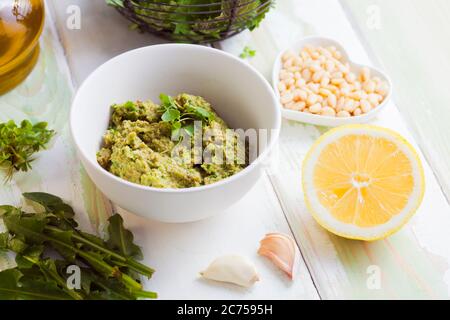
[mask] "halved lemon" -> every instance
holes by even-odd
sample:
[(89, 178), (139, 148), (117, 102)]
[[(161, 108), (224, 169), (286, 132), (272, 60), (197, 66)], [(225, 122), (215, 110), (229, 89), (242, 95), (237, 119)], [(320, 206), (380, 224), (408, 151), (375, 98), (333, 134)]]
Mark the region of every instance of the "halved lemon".
[(318, 139), (312, 147), (304, 160), (302, 178), (305, 200), (308, 208), (318, 223), (331, 232), (347, 238), (370, 241), (384, 238), (399, 230), (413, 215), (422, 201), (425, 187), (423, 168), (420, 160), (414, 148), (401, 136), (392, 130), (370, 125), (349, 125), (330, 130)]

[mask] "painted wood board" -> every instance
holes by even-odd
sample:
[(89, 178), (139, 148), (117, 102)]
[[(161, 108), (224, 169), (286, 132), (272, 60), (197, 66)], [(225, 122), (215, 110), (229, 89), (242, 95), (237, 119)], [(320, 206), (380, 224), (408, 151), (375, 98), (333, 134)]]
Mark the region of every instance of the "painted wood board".
[[(298, 280), (292, 283), (264, 258), (257, 256), (258, 242), (267, 233), (276, 231), (291, 234), (288, 225), (272, 187), (267, 177), (263, 177), (245, 199), (236, 204), (230, 209), (214, 218), (198, 223), (172, 225), (153, 222), (122, 211), (126, 225), (134, 232), (136, 241), (142, 247), (146, 263), (155, 268), (156, 272), (152, 279), (143, 283), (147, 289), (158, 292), (161, 299), (318, 299), (318, 295), (305, 264), (301, 260), (298, 271)], [(199, 274), (215, 257), (228, 253), (237, 253), (247, 256), (256, 264), (261, 280), (253, 289), (247, 290), (207, 282), (199, 279)], [(72, 203), (82, 203), (85, 199), (75, 197), (82, 192), (76, 186), (81, 184), (84, 189), (94, 194), (100, 194), (94, 186), (77, 182), (73, 177), (65, 176), (60, 172), (53, 172), (52, 167), (60, 161), (73, 169), (78, 173), (82, 170), (78, 162), (72, 164), (60, 151), (52, 149), (41, 155), (40, 161), (47, 164), (45, 168), (36, 167), (36, 176), (45, 181), (40, 185), (32, 185), (33, 190), (47, 191), (60, 195), (58, 188), (48, 187), (58, 182), (58, 187), (64, 183), (72, 187), (71, 191), (78, 194), (62, 194), (63, 198), (70, 199)], [(99, 203), (109, 206), (109, 201), (101, 197), (84, 201), (84, 207), (76, 206), (77, 212), (87, 212), (85, 218), (90, 218), (91, 226), (90, 230), (95, 230), (103, 225), (107, 216), (96, 214), (94, 210)], [(79, 51), (89, 52), (89, 47), (102, 47), (100, 40), (92, 44), (88, 36), (85, 43), (70, 42), (70, 35), (65, 39), (74, 46), (64, 48), (69, 61), (75, 61)], [(65, 73), (65, 79), (59, 79), (68, 92), (72, 92), (70, 73)], [(76, 159), (69, 136), (60, 137), (61, 142), (70, 146), (71, 159)], [(69, 95), (68, 103), (61, 107), (65, 114), (61, 116), (61, 124), (67, 122), (70, 99)], [(97, 61), (99, 54), (94, 49), (94, 60), (100, 64), (111, 57), (112, 53), (103, 56)], [(13, 189), (9, 194), (17, 200), (20, 193)], [(54, 41), (51, 47), (58, 47), (57, 40), (49, 35), (49, 41)], [(77, 70), (88, 70), (96, 67), (89, 65)], [(52, 79), (53, 73), (45, 73), (45, 79)], [(73, 78), (73, 83), (80, 83), (82, 79)], [(98, 9), (115, 12), (105, 6)], [(28, 182), (30, 175), (24, 175), (23, 180)], [(58, 58), (65, 62), (60, 51)], [(64, 26), (60, 25), (58, 31), (64, 30)], [(60, 21), (64, 21), (64, 9)], [(123, 49), (127, 50), (126, 45), (122, 42)], [(131, 32), (125, 28), (123, 32)], [(58, 9), (54, 13), (58, 16)]]
[[(33, 122), (44, 121), (49, 122), (49, 127), (55, 130), (57, 134), (50, 144), (48, 150), (40, 152), (33, 164), (33, 171), (15, 174), (13, 181), (4, 185), (0, 189), (0, 200), (2, 204), (20, 205), (23, 199), (20, 195), (24, 192), (40, 191), (56, 194), (71, 203), (78, 214), (77, 218), (81, 225), (87, 230), (95, 232), (98, 224), (109, 216), (111, 209), (110, 203), (99, 193), (85, 173), (76, 157), (69, 133), (68, 118), (73, 91), (67, 66), (62, 49), (58, 42), (51, 18), (49, 15), (40, 43), (41, 52), (37, 65), (25, 82), (7, 94), (0, 96), (0, 121), (3, 122), (11, 119), (17, 122), (28, 119)], [(4, 260), (0, 265), (4, 266), (8, 260)], [(4, 176), (0, 176), (0, 180), (4, 181)]]
[[(296, 281), (292, 282), (265, 258), (257, 255), (258, 243), (266, 233), (275, 231), (291, 234), (290, 230), (268, 178), (264, 175), (259, 182), (249, 193), (246, 197), (225, 212), (215, 217), (203, 221), (186, 224), (168, 224), (152, 222), (145, 219), (129, 213), (124, 214), (124, 218), (127, 224), (135, 234), (137, 242), (143, 245), (146, 262), (157, 270), (154, 276), (148, 284), (149, 289), (157, 291), (162, 299), (279, 299), (318, 299), (319, 297), (306, 267), (302, 260), (298, 269)], [(230, 285), (219, 284), (200, 279), (198, 272), (205, 269), (213, 259), (224, 254), (237, 254), (247, 257), (255, 264), (261, 279), (249, 290)]]
[[(418, 0), (398, 0), (394, 1), (384, 0), (344, 0), (343, 3), (361, 34), (374, 55), (390, 74), (396, 86), (395, 99), (398, 107), (403, 114), (416, 140), (423, 151), (446, 195), (450, 200), (450, 146), (448, 142), (450, 138), (450, 114), (449, 110), (450, 96), (450, 91), (446, 89), (450, 67), (449, 57), (450, 53), (450, 23), (448, 17), (450, 13), (450, 2), (445, 0), (426, 1)], [(395, 46), (386, 44), (395, 43)]]
[[(370, 243), (346, 240), (332, 235), (318, 226), (307, 211), (304, 203), (301, 184), (301, 166), (303, 158), (311, 145), (328, 128), (318, 127), (292, 122), (284, 121), (280, 144), (280, 153), (278, 171), (273, 172), (270, 177), (294, 233), (322, 298), (448, 298), (450, 250), (448, 248), (450, 220), (450, 209), (430, 167), (422, 156), (425, 168), (427, 188), (425, 199), (416, 216), (402, 231), (386, 240)], [(343, 9), (338, 1), (330, 0), (309, 1), (305, 0), (277, 0), (276, 9), (270, 13), (259, 29), (251, 33), (246, 32), (234, 38), (221, 43), (219, 48), (238, 55), (246, 44), (257, 51), (256, 57), (248, 61), (270, 79), (273, 62), (278, 52), (300, 37), (315, 34), (335, 38), (345, 45), (349, 54), (356, 62), (373, 64), (348, 20)], [(392, 101), (373, 123), (396, 130), (414, 143), (413, 138), (395, 104)], [(371, 275), (379, 271), (381, 276), (380, 288), (373, 286)]]
[[(84, 173), (78, 160), (76, 159), (69, 132), (68, 119), (73, 90), (71, 86), (69, 73), (62, 49), (57, 40), (55, 31), (49, 16), (41, 40), (41, 53), (37, 65), (25, 82), (20, 85), (12, 91), (0, 97), (0, 122), (12, 119), (18, 122), (24, 119), (29, 119), (34, 122), (41, 121), (48, 121), (49, 127), (56, 131), (57, 135), (51, 142), (48, 150), (42, 151), (33, 163), (33, 170), (26, 173), (17, 173), (11, 183), (4, 185), (0, 189), (0, 200), (13, 204), (20, 204), (22, 192), (38, 190), (57, 194), (71, 202), (78, 212), (89, 211), (93, 220), (100, 220), (109, 215), (110, 208), (107, 201), (103, 199)], [(91, 222), (85, 217), (85, 227), (90, 226)]]
[[(304, 208), (301, 193), (299, 181), (299, 167), (303, 156), (314, 139), (327, 129), (285, 122), (282, 137), (281, 147), (283, 156), (280, 171), (271, 174), (270, 178), (282, 202), (284, 211), (296, 236), (322, 296), (326, 298), (403, 297), (446, 297), (448, 260), (449, 254), (447, 249), (445, 232), (448, 228), (448, 207), (428, 167), (427, 172), (428, 188), (425, 203), (414, 220), (404, 231), (385, 242), (370, 244), (344, 240), (331, 236), (316, 225)], [(306, 34), (319, 33), (338, 37), (343, 31), (342, 38), (349, 39), (347, 43), (360, 58), (362, 62), (368, 61), (367, 55), (359, 42), (354, 40), (350, 26), (343, 16), (342, 8), (334, 2), (321, 0), (314, 2), (279, 0), (277, 9), (263, 25), (261, 29), (252, 34), (246, 33), (224, 43), (223, 48), (238, 55), (246, 43), (258, 49), (257, 57), (250, 62), (266, 75), (270, 74), (271, 63), (276, 52), (297, 37)], [(393, 128), (409, 135), (393, 105), (376, 122)], [(381, 290), (369, 290), (366, 286), (368, 263), (380, 266), (383, 278)], [(144, 227), (156, 231), (163, 230), (154, 239), (161, 241), (171, 234), (162, 228), (171, 226), (150, 223)], [(293, 297), (308, 297), (317, 298), (312, 286), (294, 291)], [(126, 220), (132, 228), (139, 228), (142, 219), (126, 213)], [(177, 284), (173, 284), (170, 290), (166, 291), (161, 287), (163, 297), (184, 297), (182, 293), (172, 293)], [(66, 47), (68, 61), (72, 67), (78, 63), (80, 71), (83, 67)], [(199, 255), (214, 249), (224, 253), (235, 246), (215, 245)], [(257, 194), (262, 194), (262, 190), (270, 190), (266, 180), (259, 183)], [(154, 289), (165, 284), (163, 279), (159, 284), (155, 277), (149, 284), (149, 289)], [(244, 294), (242, 298), (261, 297), (259, 289)], [(203, 292), (203, 283), (199, 284), (192, 278), (188, 284)], [(222, 288), (210, 288), (208, 283), (208, 290), (218, 291), (209, 296), (222, 297)], [(141, 244), (149, 235), (145, 232), (138, 232), (137, 237)], [(94, 56), (100, 64), (110, 57), (99, 54)], [(166, 246), (168, 252), (180, 251), (173, 241), (171, 246)], [(79, 50), (96, 45), (79, 41)], [(213, 219), (221, 219), (230, 216), (236, 221), (236, 211)], [(279, 206), (274, 206), (275, 210), (265, 208), (272, 218), (274, 212), (281, 212)], [(80, 79), (87, 74), (92, 66), (87, 66), (79, 74)], [(10, 198), (12, 202), (18, 201), (17, 193), (11, 192)], [(171, 255), (156, 251), (162, 258), (169, 260)], [(287, 227), (284, 222), (280, 224), (271, 222), (282, 230)], [(251, 201), (245, 205), (237, 204), (250, 209), (255, 205)], [(259, 233), (272, 228), (270, 224), (264, 228), (258, 227)], [(287, 27), (292, 27), (288, 38), (283, 31)], [(64, 43), (70, 43), (70, 37), (65, 38), (59, 34)], [(242, 252), (251, 255), (250, 248), (246, 247)], [(270, 204), (275, 205), (273, 194), (269, 192), (271, 196)], [(228, 221), (220, 221), (220, 226), (227, 225)], [(336, 24), (324, 23), (329, 18)], [(231, 293), (228, 297), (236, 298), (237, 294)], [(126, 50), (126, 45), (120, 43), (121, 49)], [(305, 284), (309, 283), (308, 279), (302, 279)], [(192, 229), (201, 228), (194, 224)], [(301, 274), (307, 274), (303, 267)], [(219, 230), (210, 231), (221, 234)], [(327, 13), (323, 14), (323, 7)], [(182, 229), (188, 233), (192, 231)]]
[[(48, 0), (50, 10), (53, 14), (60, 39), (66, 53), (66, 57), (76, 85), (80, 85), (83, 80), (95, 69), (103, 63), (115, 56), (130, 50), (144, 46), (167, 42), (162, 39), (148, 34), (144, 34), (128, 29), (131, 23), (125, 19), (113, 8), (106, 5), (105, 1), (101, 0)], [(74, 29), (67, 26), (68, 22), (74, 14), (79, 14), (80, 20), (80, 29)]]

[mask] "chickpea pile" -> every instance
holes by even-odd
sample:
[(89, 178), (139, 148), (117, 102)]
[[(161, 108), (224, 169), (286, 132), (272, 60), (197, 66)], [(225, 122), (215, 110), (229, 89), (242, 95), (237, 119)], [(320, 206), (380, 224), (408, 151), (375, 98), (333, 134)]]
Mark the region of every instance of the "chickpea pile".
[(372, 77), (369, 68), (362, 68), (358, 74), (352, 71), (348, 62), (344, 61), (342, 53), (334, 47), (320, 47), (306, 46), (299, 55), (292, 51), (286, 52), (282, 57), (282, 70), (280, 70), (278, 87), (283, 107), (287, 109), (326, 116), (335, 117), (345, 117), (358, 116), (369, 112), (383, 102), (389, 91), (388, 84), (377, 77)]

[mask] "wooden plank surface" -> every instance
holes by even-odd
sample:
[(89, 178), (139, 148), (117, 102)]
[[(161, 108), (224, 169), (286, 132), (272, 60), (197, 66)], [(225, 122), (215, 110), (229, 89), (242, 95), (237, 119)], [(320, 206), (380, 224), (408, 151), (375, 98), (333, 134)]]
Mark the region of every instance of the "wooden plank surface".
[(432, 167), (448, 199), (450, 199), (450, 126), (450, 114), (449, 110), (450, 94), (448, 88), (450, 69), (450, 22), (448, 18), (450, 14), (450, 1), (446, 0), (425, 1), (421, 0), (342, 0), (355, 24), (373, 54), (390, 74), (396, 86), (395, 99), (400, 110), (407, 121), (409, 127), (420, 147), (424, 152), (428, 161)]
[[(291, 227), (296, 236), (310, 271), (322, 297), (331, 298), (448, 298), (450, 248), (448, 248), (450, 221), (450, 210), (431, 169), (424, 159), (427, 188), (425, 199), (416, 216), (402, 231), (386, 240), (370, 243), (346, 240), (332, 235), (324, 230), (315, 223), (304, 205), (300, 172), (302, 160), (312, 143), (327, 129), (292, 122), (284, 121), (280, 144), (281, 152), (279, 170), (270, 176)], [(238, 55), (246, 44), (256, 50), (258, 55), (248, 61), (270, 79), (272, 63), (277, 53), (294, 41), (304, 36), (317, 34), (334, 38), (343, 43), (353, 60), (360, 63), (372, 64), (367, 53), (357, 36), (338, 1), (330, 0), (283, 0), (277, 2), (277, 9), (269, 15), (260, 28), (252, 33), (247, 32), (220, 44), (220, 48)], [(396, 130), (415, 143), (393, 101), (373, 123)], [(369, 285), (374, 273), (380, 271), (381, 281), (379, 289)]]
[(62, 48), (58, 42), (51, 19), (49, 15), (41, 40), (41, 53), (37, 65), (25, 82), (12, 91), (0, 97), (0, 121), (2, 122), (12, 119), (17, 122), (28, 119), (34, 122), (41, 121), (47, 121), (50, 128), (54, 129), (57, 134), (50, 144), (48, 150), (41, 152), (33, 164), (33, 170), (26, 173), (17, 173), (12, 182), (4, 185), (0, 189), (0, 197), (2, 203), (21, 204), (21, 192), (40, 191), (54, 193), (70, 201), (78, 212), (90, 211), (90, 216), (80, 216), (83, 226), (89, 228), (110, 214), (110, 206), (97, 191), (85, 173), (75, 155), (69, 132), (68, 119), (73, 90), (69, 73)]
[[(399, 233), (384, 241), (369, 243), (345, 240), (329, 234), (315, 223), (304, 206), (300, 180), (300, 168), (303, 157), (313, 141), (327, 129), (284, 121), (280, 147), (281, 153), (279, 169), (262, 178), (248, 196), (226, 212), (212, 219), (187, 225), (169, 225), (152, 222), (124, 212), (126, 223), (133, 231), (139, 244), (143, 246), (146, 262), (157, 269), (155, 277), (146, 284), (147, 288), (158, 291), (162, 298), (243, 298), (319, 299), (314, 282), (322, 298), (448, 298), (450, 251), (448, 246), (450, 222), (449, 207), (429, 166), (425, 162), (427, 190), (424, 202), (415, 218)], [(84, 174), (74, 155), (67, 131), (67, 113), (73, 91), (71, 81), (78, 85), (97, 66), (118, 53), (140, 46), (155, 43), (155, 37), (133, 33), (126, 28), (127, 23), (112, 10), (104, 6), (101, 0), (54, 0), (49, 2), (52, 6), (60, 39), (63, 44), (71, 74), (67, 70), (64, 57), (54, 36), (48, 26), (43, 39), (44, 51), (38, 66), (24, 85), (0, 99), (1, 117), (21, 120), (24, 116), (36, 120), (46, 119), (61, 133), (51, 149), (40, 156), (33, 175), (20, 175), (16, 183), (0, 191), (2, 203), (18, 203), (22, 191), (39, 190), (52, 192), (72, 201), (85, 227), (101, 225), (108, 213), (109, 205)], [(334, 37), (342, 42), (356, 61), (371, 64), (370, 59), (337, 0), (278, 0), (276, 10), (272, 11), (259, 29), (252, 33), (246, 32), (221, 44), (221, 48), (238, 55), (246, 44), (257, 50), (257, 56), (248, 61), (268, 77), (276, 53), (300, 37), (312, 34), (318, 34)], [(197, 273), (215, 256), (230, 252), (242, 253), (255, 261), (263, 280), (250, 291), (213, 285), (198, 279)], [(290, 232), (294, 232), (306, 262), (300, 265), (300, 277), (292, 286), (266, 261), (256, 256), (257, 241), (268, 231)], [(414, 141), (395, 105), (391, 103), (374, 123), (395, 129)], [(79, 31), (66, 29), (67, 10), (68, 5), (79, 5), (82, 15), (82, 27)], [(366, 285), (374, 269), (381, 272), (381, 287), (376, 288)], [(311, 272), (314, 283), (309, 275), (306, 264)]]
[[(298, 280), (292, 283), (279, 271), (265, 259), (257, 255), (258, 243), (268, 232), (278, 232), (291, 233), (276, 196), (267, 177), (263, 177), (247, 197), (216, 217), (199, 223), (171, 225), (150, 221), (122, 211), (126, 225), (134, 232), (137, 243), (142, 246), (146, 263), (157, 270), (150, 282), (146, 280), (144, 284), (147, 289), (158, 292), (161, 299), (318, 299), (318, 295), (304, 262), (300, 259)], [(13, 202), (19, 198), (20, 191), (38, 190), (47, 191), (59, 195), (76, 205), (78, 215), (91, 223), (92, 231), (103, 225), (108, 214), (98, 214), (99, 207), (109, 207), (109, 201), (102, 197), (95, 187), (89, 183), (76, 158), (67, 132), (68, 112), (73, 89), (71, 83), (79, 84), (93, 69), (119, 52), (152, 43), (152, 37), (145, 37), (141, 35), (127, 37), (128, 34), (135, 34), (125, 27), (121, 28), (110, 37), (105, 37), (101, 31), (104, 25), (97, 17), (109, 11), (113, 18), (117, 13), (105, 5), (97, 6), (99, 2), (85, 1), (58, 1), (53, 2), (57, 28), (62, 41), (72, 74), (68, 72), (61, 50), (52, 58), (61, 60), (61, 65), (52, 72), (48, 70), (40, 76), (40, 81), (59, 81), (58, 85), (64, 87), (67, 93), (66, 100), (55, 99), (52, 105), (59, 106), (58, 110), (53, 109), (51, 115), (58, 114), (58, 120), (50, 124), (62, 126), (59, 131), (66, 132), (56, 141), (68, 148), (64, 150), (54, 147), (41, 155), (34, 171), (34, 176), (42, 183), (28, 185), (26, 189), (8, 191), (9, 198), (5, 196), (0, 198), (4, 202)], [(215, 257), (227, 253), (237, 253), (247, 256), (256, 264), (261, 280), (254, 288), (246, 290), (201, 280), (199, 274)], [(79, 31), (66, 28), (66, 7), (75, 4), (80, 5), (84, 26)], [(47, 29), (44, 38), (49, 40), (49, 48), (44, 47), (44, 52), (60, 46), (52, 33)], [(39, 99), (31, 95), (32, 105), (26, 106), (30, 112), (35, 112), (39, 106)], [(22, 103), (21, 97), (17, 97), (13, 91), (11, 100), (16, 103)], [(24, 184), (31, 179), (31, 175), (23, 175)], [(35, 119), (44, 120), (49, 115), (45, 113)], [(80, 197), (87, 192), (98, 197)], [(63, 171), (75, 172), (75, 176), (69, 175)], [(18, 114), (18, 118), (30, 115), (28, 114)], [(102, 50), (113, 46), (116, 50)], [(64, 194), (64, 188), (67, 184), (68, 191)], [(53, 80), (62, 71), (62, 76)], [(52, 25), (52, 19), (48, 19), (48, 24)], [(54, 63), (50, 58), (46, 63)], [(4, 115), (9, 116), (11, 110)], [(138, 44), (139, 38), (143, 40)], [(124, 42), (129, 38), (130, 42)]]

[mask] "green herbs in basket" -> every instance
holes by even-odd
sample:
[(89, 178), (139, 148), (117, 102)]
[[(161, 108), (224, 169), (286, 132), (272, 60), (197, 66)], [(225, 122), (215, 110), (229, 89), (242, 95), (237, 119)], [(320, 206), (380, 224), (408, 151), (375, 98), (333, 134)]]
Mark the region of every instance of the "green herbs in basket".
[[(19, 208), (11, 206), (0, 206), (0, 217), (8, 230), (0, 234), (0, 250), (9, 250), (15, 253), (17, 267), (0, 271), (0, 300), (30, 300), (35, 299), (44, 300), (132, 300), (140, 298), (156, 298), (156, 293), (144, 291), (140, 282), (140, 275), (151, 278), (153, 270), (137, 261), (142, 255), (140, 248), (133, 243), (133, 234), (124, 228), (121, 216), (116, 214), (109, 219), (108, 240), (104, 240), (94, 235), (81, 231), (74, 219), (74, 210), (58, 197), (44, 193), (25, 193), (24, 197), (43, 208), (40, 212), (32, 213), (24, 212)], [(76, 275), (74, 270), (78, 270), (78, 281), (70, 277)]]
[(172, 40), (186, 42), (211, 42), (223, 39), (246, 29), (252, 30), (258, 26), (272, 6), (273, 0), (145, 0), (105, 0), (108, 4), (115, 7), (124, 15), (139, 26), (141, 30), (156, 33)]

